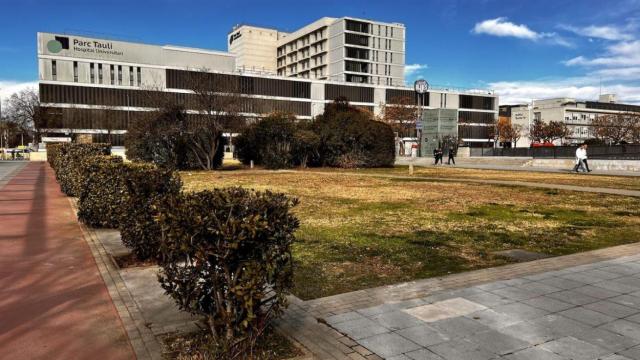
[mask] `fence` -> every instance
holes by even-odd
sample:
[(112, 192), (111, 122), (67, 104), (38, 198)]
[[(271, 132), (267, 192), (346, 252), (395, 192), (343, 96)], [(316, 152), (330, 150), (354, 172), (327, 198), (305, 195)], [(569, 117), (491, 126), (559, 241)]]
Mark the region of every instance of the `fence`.
[[(488, 156), (522, 157), (541, 158), (555, 158), (559, 159), (574, 158), (577, 147), (573, 146), (557, 146), (555, 147), (517, 148), (471, 148), (470, 155), (475, 157)], [(588, 157), (592, 159), (632, 160), (640, 160), (640, 144), (635, 144), (631, 145), (597, 146), (588, 146)]]

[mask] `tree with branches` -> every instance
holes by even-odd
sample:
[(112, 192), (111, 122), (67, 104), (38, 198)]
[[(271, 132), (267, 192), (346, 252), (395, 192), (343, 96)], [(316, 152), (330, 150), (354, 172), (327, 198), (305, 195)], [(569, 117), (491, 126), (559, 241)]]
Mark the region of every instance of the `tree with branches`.
[(399, 137), (416, 137), (416, 122), (419, 112), (415, 102), (411, 97), (405, 96), (399, 96), (397, 97), (393, 97), (388, 103), (383, 105), (382, 110), (382, 121), (390, 125)]
[(634, 129), (640, 126), (640, 115), (633, 113), (621, 113), (617, 114), (602, 115), (595, 118), (591, 123), (593, 133), (596, 139), (613, 144), (619, 144), (623, 142), (633, 142), (634, 132), (637, 132)]
[(40, 104), (39, 96), (37, 92), (34, 88), (27, 88), (11, 95), (6, 101), (3, 111), (3, 116), (6, 122), (12, 124), (11, 127), (18, 131), (22, 139), (25, 135), (29, 137), (33, 136), (34, 142), (38, 142), (39, 138), (39, 131), (43, 119)]

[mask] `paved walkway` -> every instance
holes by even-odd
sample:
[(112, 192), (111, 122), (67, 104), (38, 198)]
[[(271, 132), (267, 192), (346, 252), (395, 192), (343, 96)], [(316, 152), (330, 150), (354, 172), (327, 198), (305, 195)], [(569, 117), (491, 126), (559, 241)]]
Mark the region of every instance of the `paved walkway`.
[[(27, 164), (0, 189), (0, 359), (135, 359), (134, 354), (123, 327), (90, 251), (84, 239), (68, 200), (60, 191), (52, 171), (45, 162)], [(0, 178), (13, 169), (3, 162), (0, 166)]]
[(365, 348), (383, 358), (395, 360), (428, 360), (549, 359), (553, 360), (574, 359), (608, 359), (613, 360), (640, 359), (640, 254), (616, 259), (482, 284), (451, 291), (444, 291), (406, 301), (395, 302), (391, 301), (377, 306), (360, 308), (325, 318), (327, 323)]

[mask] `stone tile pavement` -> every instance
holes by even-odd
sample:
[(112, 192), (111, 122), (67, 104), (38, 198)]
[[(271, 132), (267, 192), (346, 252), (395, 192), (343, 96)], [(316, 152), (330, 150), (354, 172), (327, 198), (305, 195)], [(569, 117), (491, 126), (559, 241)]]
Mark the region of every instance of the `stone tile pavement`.
[(326, 322), (333, 328), (383, 359), (402, 360), (442, 359), (453, 360), (476, 359), (595, 359), (640, 359), (640, 254), (619, 258), (485, 283), (458, 289), (441, 291), (407, 301), (387, 302), (377, 306), (357, 308), (327, 317)]

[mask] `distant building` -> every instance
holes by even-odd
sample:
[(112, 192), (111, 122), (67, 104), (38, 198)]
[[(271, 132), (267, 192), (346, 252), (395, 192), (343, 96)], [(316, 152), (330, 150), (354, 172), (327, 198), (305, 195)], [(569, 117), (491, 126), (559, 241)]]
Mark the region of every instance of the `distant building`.
[(404, 86), (405, 50), (405, 28), (403, 24), (381, 22), (347, 17), (339, 18), (324, 17), (291, 33), (282, 32), (275, 29), (244, 25), (236, 26), (228, 35), (228, 51), (236, 56), (236, 68), (245, 71), (262, 71), (276, 73), (280, 76), (393, 86)]
[(530, 125), (536, 120), (540, 120), (546, 123), (553, 121), (563, 121), (569, 128), (572, 134), (565, 140), (572, 144), (578, 144), (594, 137), (592, 121), (599, 116), (631, 112), (640, 113), (640, 106), (636, 105), (616, 103), (615, 94), (605, 94), (600, 96), (598, 101), (577, 100), (573, 98), (555, 98), (532, 101), (531, 105), (500, 105), (500, 115), (508, 113), (513, 124), (518, 123), (523, 125), (523, 136), (517, 147), (529, 146), (531, 141), (526, 137)]

